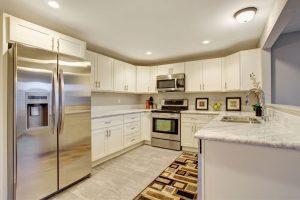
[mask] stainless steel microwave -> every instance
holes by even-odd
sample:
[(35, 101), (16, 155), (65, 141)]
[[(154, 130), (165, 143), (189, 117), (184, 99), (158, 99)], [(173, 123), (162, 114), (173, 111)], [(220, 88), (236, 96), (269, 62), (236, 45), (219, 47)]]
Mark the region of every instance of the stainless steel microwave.
[(158, 92), (166, 92), (185, 91), (185, 74), (183, 73), (179, 74), (173, 74), (163, 75), (157, 76), (157, 88)]

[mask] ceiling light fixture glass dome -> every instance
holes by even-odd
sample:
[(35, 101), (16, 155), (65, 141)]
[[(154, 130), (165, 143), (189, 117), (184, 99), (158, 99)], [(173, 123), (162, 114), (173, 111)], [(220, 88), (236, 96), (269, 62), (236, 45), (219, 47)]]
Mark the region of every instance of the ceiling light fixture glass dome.
[(234, 14), (234, 18), (235, 18), (237, 22), (241, 23), (245, 23), (249, 22), (254, 18), (257, 11), (257, 8), (253, 7), (249, 7), (238, 11)]

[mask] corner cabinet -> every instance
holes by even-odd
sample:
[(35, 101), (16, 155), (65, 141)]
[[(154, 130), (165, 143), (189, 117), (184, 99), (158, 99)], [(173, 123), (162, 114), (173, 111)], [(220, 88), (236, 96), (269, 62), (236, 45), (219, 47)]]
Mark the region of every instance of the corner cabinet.
[(253, 84), (250, 78), (250, 74), (253, 73), (255, 76), (257, 81), (260, 82), (260, 86), (262, 86), (262, 73), (261, 54), (261, 50), (259, 49), (253, 49), (249, 50), (243, 51), (240, 52), (241, 72), (241, 90), (249, 90), (253, 88)]
[(32, 23), (9, 15), (5, 17), (9, 22), (8, 40), (12, 42), (16, 42), (24, 44), (51, 51), (57, 52), (76, 57), (85, 58), (86, 43), (77, 39), (68, 36), (54, 31)]

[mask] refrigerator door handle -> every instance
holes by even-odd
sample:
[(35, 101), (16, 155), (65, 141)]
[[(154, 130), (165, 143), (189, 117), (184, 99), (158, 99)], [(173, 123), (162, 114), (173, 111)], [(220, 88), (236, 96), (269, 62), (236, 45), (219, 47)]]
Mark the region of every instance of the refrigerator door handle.
[(64, 87), (64, 81), (63, 70), (60, 69), (59, 72), (59, 97), (60, 95), (59, 104), (60, 104), (59, 111), (60, 120), (59, 127), (59, 134), (62, 134), (64, 125), (65, 104)]
[(58, 88), (58, 83), (57, 74), (55, 71), (53, 74), (52, 86), (53, 84), (52, 95), (52, 99), (53, 104), (52, 108), (52, 112), (53, 128), (53, 134), (55, 134), (56, 133), (58, 128), (59, 114), (59, 105)]

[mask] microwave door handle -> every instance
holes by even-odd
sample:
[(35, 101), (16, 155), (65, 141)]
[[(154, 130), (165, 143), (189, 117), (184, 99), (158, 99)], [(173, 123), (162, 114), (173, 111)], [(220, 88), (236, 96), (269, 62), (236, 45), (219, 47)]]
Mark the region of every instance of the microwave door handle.
[(64, 87), (64, 79), (63, 70), (60, 69), (59, 72), (59, 94), (60, 98), (59, 102), (60, 106), (59, 110), (60, 114), (59, 112), (60, 117), (59, 134), (62, 134), (64, 126), (65, 110), (65, 104)]

